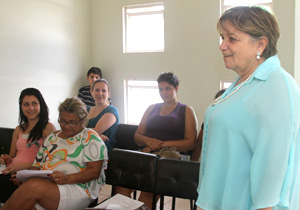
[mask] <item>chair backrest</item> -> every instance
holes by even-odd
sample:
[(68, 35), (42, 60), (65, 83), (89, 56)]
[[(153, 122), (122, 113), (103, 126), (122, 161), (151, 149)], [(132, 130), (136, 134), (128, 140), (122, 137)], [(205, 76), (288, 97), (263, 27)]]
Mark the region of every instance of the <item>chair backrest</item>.
[(154, 154), (144, 153), (136, 151), (119, 149), (114, 148), (111, 152), (109, 161), (108, 162), (108, 167), (106, 173), (106, 183), (117, 186), (144, 191), (150, 192), (154, 192), (155, 182), (156, 165), (158, 157)]
[(115, 141), (114, 148), (124, 149), (131, 150), (138, 150), (139, 148), (139, 147), (134, 141), (134, 135), (138, 127), (137, 125), (123, 124), (119, 124), (118, 127), (115, 137)]
[(198, 196), (197, 190), (198, 184), (200, 163), (195, 161), (176, 160), (174, 159), (161, 158), (158, 161), (157, 165), (155, 185), (156, 185), (155, 190), (155, 195), (163, 195), (176, 197), (180, 198), (196, 200)]
[(6, 128), (0, 127), (0, 154), (2, 154), (3, 153), (2, 148), (3, 146), (5, 154), (9, 154), (11, 143), (12, 137), (14, 130), (15, 129), (10, 128)]

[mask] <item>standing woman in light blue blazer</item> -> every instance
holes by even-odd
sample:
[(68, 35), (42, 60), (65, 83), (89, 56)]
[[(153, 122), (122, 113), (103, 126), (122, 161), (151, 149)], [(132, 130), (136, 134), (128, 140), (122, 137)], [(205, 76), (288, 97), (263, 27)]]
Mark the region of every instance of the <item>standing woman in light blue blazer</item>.
[(300, 143), (299, 129), (300, 125), (300, 94), (298, 86), (293, 78), (281, 67), (276, 47), (279, 36), (279, 28), (275, 17), (267, 11), (259, 7), (236, 7), (226, 11), (218, 21), (217, 28), (223, 41), (220, 46), (226, 68), (231, 69), (237, 73), (238, 77), (228, 89), (207, 108), (204, 121), (204, 130), (198, 190), (199, 196), (196, 204), (201, 208), (207, 210), (252, 210), (256, 209), (273, 210), (298, 210), (299, 189)]

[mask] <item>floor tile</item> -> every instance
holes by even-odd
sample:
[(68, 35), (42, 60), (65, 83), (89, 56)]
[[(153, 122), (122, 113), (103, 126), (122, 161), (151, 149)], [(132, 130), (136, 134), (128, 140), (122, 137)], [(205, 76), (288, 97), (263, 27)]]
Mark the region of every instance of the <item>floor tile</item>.
[[(176, 210), (190, 210), (190, 202), (188, 199), (184, 199), (176, 198), (176, 202), (175, 207)], [(101, 202), (106, 199), (110, 197), (111, 193), (111, 185), (105, 185), (101, 192), (100, 193), (98, 200), (98, 203)], [(165, 196), (164, 201), (164, 210), (171, 210), (172, 208), (172, 197)], [(157, 208), (155, 209), (159, 210), (160, 199), (157, 203)], [(140, 192), (138, 190), (137, 197), (138, 197)], [(199, 209), (201, 208), (197, 208), (197, 210)]]

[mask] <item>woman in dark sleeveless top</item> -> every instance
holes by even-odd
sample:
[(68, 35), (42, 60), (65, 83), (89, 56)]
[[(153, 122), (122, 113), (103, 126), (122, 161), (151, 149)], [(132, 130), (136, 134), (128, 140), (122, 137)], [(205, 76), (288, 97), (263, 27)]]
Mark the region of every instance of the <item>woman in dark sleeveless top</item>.
[[(192, 107), (179, 103), (177, 99), (177, 95), (179, 84), (178, 78), (172, 72), (165, 72), (160, 75), (157, 80), (159, 88), (160, 95), (164, 102), (162, 103), (152, 105), (146, 110), (137, 130), (134, 137), (136, 143), (143, 148), (143, 152), (158, 151), (164, 147), (174, 147), (182, 153), (180, 154), (185, 154), (190, 150), (195, 148), (197, 133), (197, 122), (195, 114)], [(140, 196), (139, 200), (143, 202), (151, 209), (152, 207), (152, 197), (153, 199), (152, 193), (142, 192)]]
[[(164, 72), (157, 79), (160, 95), (164, 103), (155, 104), (151, 105), (145, 112), (134, 137), (136, 143), (141, 147), (143, 147), (142, 151), (147, 152), (158, 151), (164, 147), (174, 147), (182, 153), (182, 157), (186, 157), (187, 151), (194, 149), (196, 144), (197, 128), (197, 122), (195, 114), (192, 107), (179, 103), (177, 99), (177, 94), (179, 86), (179, 80), (172, 72)], [(152, 203), (153, 193), (141, 192), (139, 200), (143, 202), (152, 210)], [(116, 193), (125, 195), (129, 197), (132, 190), (120, 187), (116, 187)]]
[(164, 102), (162, 103), (152, 105), (146, 110), (137, 130), (134, 137), (135, 141), (139, 146), (144, 147), (143, 151), (147, 152), (152, 151), (157, 151), (165, 147), (174, 147), (183, 154), (190, 150), (194, 149), (197, 135), (197, 122), (195, 114), (192, 107), (179, 103), (177, 99), (177, 94), (179, 86), (178, 78), (173, 73), (170, 72), (166, 73), (162, 73), (158, 78), (159, 93)]

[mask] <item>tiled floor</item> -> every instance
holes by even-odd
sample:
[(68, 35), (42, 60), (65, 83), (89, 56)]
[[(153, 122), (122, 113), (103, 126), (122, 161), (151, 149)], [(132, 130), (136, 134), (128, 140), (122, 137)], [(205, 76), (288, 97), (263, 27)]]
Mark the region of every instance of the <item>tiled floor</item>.
[[(181, 199), (177, 198), (176, 201), (176, 210), (190, 210), (190, 201), (187, 199)], [(104, 189), (100, 192), (99, 201), (100, 202), (110, 197), (111, 191), (111, 185), (105, 185)], [(171, 210), (172, 208), (172, 198), (170, 197), (165, 197), (164, 208), (164, 210)], [(157, 209), (158, 210), (159, 210), (159, 200), (158, 202)], [(197, 210), (199, 209), (201, 208), (197, 208)]]

